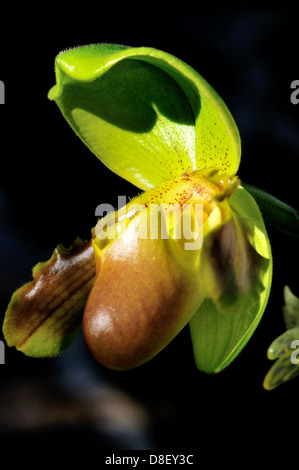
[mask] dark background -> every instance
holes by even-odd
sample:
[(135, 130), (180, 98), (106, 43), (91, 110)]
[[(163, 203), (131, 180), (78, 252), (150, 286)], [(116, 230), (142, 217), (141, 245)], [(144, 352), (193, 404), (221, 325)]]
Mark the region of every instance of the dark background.
[[(103, 42), (154, 47), (172, 53), (192, 66), (207, 79), (228, 105), (238, 125), (242, 141), (242, 158), (239, 175), (243, 181), (260, 187), (298, 208), (299, 107), (290, 103), (290, 83), (298, 78), (297, 45), (297, 12), (291, 7), (228, 6), (220, 8), (180, 8), (145, 5), (130, 9), (121, 9), (116, 5), (104, 8), (97, 3), (64, 9), (59, 4), (44, 13), (26, 8), (8, 12), (3, 18), (8, 27), (1, 35), (0, 79), (5, 82), (6, 104), (0, 108), (1, 135), (0, 212), (0, 312), (1, 322), (11, 295), (16, 288), (31, 279), (31, 267), (39, 261), (48, 259), (57, 243), (61, 242), (68, 246), (76, 237), (89, 238), (91, 227), (97, 222), (93, 211), (102, 202), (117, 204), (117, 195), (135, 196), (136, 189), (105, 168), (78, 139), (65, 121), (56, 105), (47, 99), (47, 92), (55, 82), (54, 59), (61, 50), (75, 46)], [(226, 449), (222, 455), (233, 461), (236, 457), (236, 449), (242, 448), (245, 455), (258, 456), (258, 448), (267, 457), (273, 453), (292, 454), (299, 414), (296, 405), (299, 388), (299, 378), (271, 392), (265, 391), (262, 386), (263, 379), (271, 365), (265, 354), (272, 340), (284, 331), (282, 315), (283, 287), (286, 283), (299, 295), (297, 241), (268, 227), (274, 258), (274, 276), (271, 297), (262, 321), (245, 349), (227, 369), (217, 376), (208, 376), (195, 369), (188, 327), (151, 362), (135, 370), (121, 373), (104, 369), (89, 356), (81, 337), (60, 358), (40, 360), (31, 359), (6, 346), (6, 364), (0, 367), (0, 447), (25, 445), (29, 447), (73, 449), (79, 455), (87, 450), (148, 449), (195, 449), (214, 458), (219, 448)]]

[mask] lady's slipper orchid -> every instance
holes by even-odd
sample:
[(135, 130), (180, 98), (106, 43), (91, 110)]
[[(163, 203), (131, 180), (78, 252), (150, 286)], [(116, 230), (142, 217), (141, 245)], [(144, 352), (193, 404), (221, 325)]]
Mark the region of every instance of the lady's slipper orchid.
[[(4, 323), (4, 332), (7, 342), (31, 356), (56, 355), (69, 345), (80, 327), (84, 303), (83, 334), (91, 353), (103, 365), (117, 369), (130, 369), (146, 362), (161, 351), (189, 322), (196, 364), (200, 370), (211, 373), (220, 371), (232, 361), (245, 345), (259, 322), (266, 306), (271, 284), (272, 270), (271, 250), (262, 217), (255, 201), (241, 185), (236, 173), (240, 163), (240, 141), (238, 131), (231, 115), (221, 99), (200, 75), (182, 61), (164, 52), (148, 48), (131, 48), (104, 44), (83, 47), (60, 53), (56, 59), (56, 85), (50, 90), (49, 97), (56, 101), (64, 116), (77, 134), (96, 156), (113, 171), (145, 192), (138, 196), (122, 209), (101, 219), (93, 231), (92, 241), (85, 244), (78, 242), (68, 251), (59, 247), (49, 261), (35, 267), (33, 281), (17, 291), (9, 304)], [(150, 233), (154, 218), (157, 222), (155, 236)], [(188, 218), (190, 230), (184, 231), (184, 223)]]

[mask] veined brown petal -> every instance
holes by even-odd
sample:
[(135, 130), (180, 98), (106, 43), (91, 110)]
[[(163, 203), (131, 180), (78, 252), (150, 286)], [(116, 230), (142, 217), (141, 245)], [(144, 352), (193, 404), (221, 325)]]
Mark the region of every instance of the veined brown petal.
[(91, 242), (83, 242), (77, 239), (70, 248), (66, 249), (60, 245), (55, 249), (51, 258), (46, 262), (37, 264), (33, 270), (33, 280), (17, 290), (13, 295), (7, 309), (3, 326), (3, 332), (8, 346), (14, 346), (28, 356), (37, 357), (44, 357), (55, 356), (67, 348), (81, 329), (83, 310), (89, 293), (94, 282), (95, 270), (94, 254)]

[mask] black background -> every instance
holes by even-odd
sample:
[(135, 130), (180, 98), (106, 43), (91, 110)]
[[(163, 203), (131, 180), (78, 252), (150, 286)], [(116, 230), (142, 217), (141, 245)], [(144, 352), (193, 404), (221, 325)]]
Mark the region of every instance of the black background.
[[(293, 7), (229, 6), (219, 8), (165, 7), (141, 4), (136, 8), (94, 5), (52, 6), (42, 12), (28, 7), (8, 12), (2, 19), (9, 27), (1, 32), (0, 79), (5, 82), (6, 102), (0, 109), (1, 136), (0, 233), (0, 281), (1, 321), (11, 295), (16, 288), (31, 279), (31, 267), (39, 261), (48, 259), (58, 242), (68, 245), (78, 236), (87, 239), (96, 220), (94, 212), (97, 205), (105, 201), (117, 206), (117, 195), (135, 196), (137, 190), (103, 166), (78, 139), (63, 118), (57, 106), (47, 98), (48, 91), (55, 82), (54, 59), (61, 50), (76, 46), (101, 42), (154, 47), (176, 55), (200, 72), (223, 98), (236, 120), (242, 140), (242, 157), (239, 175), (242, 180), (262, 188), (298, 208), (299, 107), (290, 103), (291, 81), (298, 79), (297, 24), (298, 13)], [(199, 453), (214, 456), (219, 448), (225, 449), (225, 455), (232, 463), (236, 457), (236, 449), (243, 449), (244, 454), (258, 458), (258, 448), (267, 457), (279, 453), (291, 457), (299, 414), (297, 406), (299, 378), (270, 393), (262, 388), (263, 379), (271, 365), (266, 356), (268, 345), (285, 329), (282, 317), (283, 287), (286, 283), (299, 295), (297, 241), (268, 227), (274, 258), (274, 276), (271, 297), (262, 321), (245, 349), (227, 369), (217, 376), (208, 376), (195, 369), (188, 327), (161, 353), (149, 363), (135, 370), (122, 373), (105, 370), (90, 357), (80, 337), (64, 355), (56, 359), (35, 360), (6, 347), (6, 364), (0, 367), (0, 448), (25, 444), (30, 448), (38, 444), (39, 448), (65, 448), (67, 442), (69, 451), (84, 454), (85, 449), (104, 451), (122, 449), (197, 449)], [(91, 390), (98, 390), (97, 409), (88, 408)], [(107, 397), (112, 410), (108, 427), (105, 419)]]

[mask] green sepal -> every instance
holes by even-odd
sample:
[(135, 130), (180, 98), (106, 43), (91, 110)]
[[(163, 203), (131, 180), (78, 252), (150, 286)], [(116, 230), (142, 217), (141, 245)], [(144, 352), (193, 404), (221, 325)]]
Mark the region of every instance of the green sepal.
[[(231, 299), (229, 294), (229, 301), (222, 302), (218, 294), (213, 297), (213, 291), (209, 293), (210, 297), (206, 299), (189, 323), (195, 360), (198, 368), (203, 371), (209, 373), (219, 372), (229, 365), (241, 351), (249, 340), (261, 319), (266, 306), (270, 290), (272, 277), (272, 256), (269, 241), (262, 217), (256, 203), (247, 191), (240, 187), (229, 199), (233, 211), (242, 219), (251, 221), (252, 227), (252, 249), (256, 251), (256, 256), (258, 261), (259, 271), (254, 273), (255, 277), (250, 288), (245, 294), (237, 290), (235, 294), (235, 299)], [(220, 291), (221, 296), (225, 291), (225, 287), (231, 288), (230, 284), (224, 287), (224, 292)], [(269, 260), (266, 264), (258, 259)]]
[(18, 350), (31, 357), (53, 357), (63, 352), (72, 342), (82, 328), (82, 314), (89, 293), (94, 282), (95, 268), (93, 250), (90, 242), (83, 242), (78, 238), (69, 249), (59, 244), (48, 261), (38, 263), (33, 269), (33, 280), (19, 288), (12, 296), (6, 312), (3, 324), (3, 333), (8, 346), (14, 346)]
[(59, 54), (55, 62), (56, 78), (57, 84), (49, 91), (49, 98), (56, 101), (62, 113), (75, 132), (96, 156), (111, 170), (143, 190), (152, 188), (187, 171), (213, 166), (229, 174), (236, 173), (240, 160), (240, 138), (235, 122), (223, 101), (208, 83), (188, 65), (168, 53), (147, 47), (134, 48), (105, 44), (98, 44), (73, 49)]

